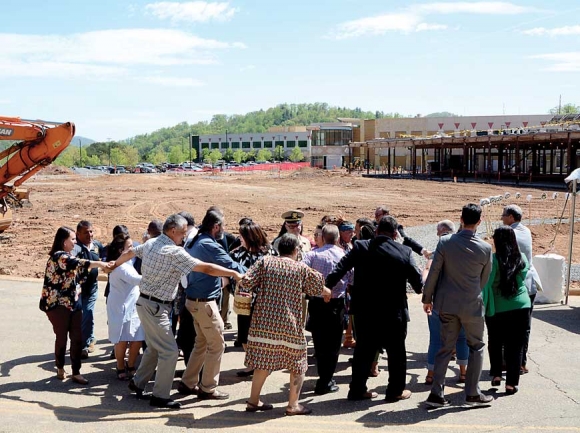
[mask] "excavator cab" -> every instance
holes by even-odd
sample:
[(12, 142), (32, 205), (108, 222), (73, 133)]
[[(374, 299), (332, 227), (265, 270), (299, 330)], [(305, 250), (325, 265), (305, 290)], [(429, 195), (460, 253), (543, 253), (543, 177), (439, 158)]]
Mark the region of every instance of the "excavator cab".
[(70, 122), (62, 123), (28, 120), (15, 117), (0, 117), (0, 140), (10, 140), (16, 142), (0, 153), (0, 234), (10, 226), (12, 219), (12, 208), (28, 203), (29, 194), (27, 189), (17, 188), (24, 182), (39, 171), (53, 162), (61, 152), (65, 150), (73, 139), (75, 132), (75, 125)]

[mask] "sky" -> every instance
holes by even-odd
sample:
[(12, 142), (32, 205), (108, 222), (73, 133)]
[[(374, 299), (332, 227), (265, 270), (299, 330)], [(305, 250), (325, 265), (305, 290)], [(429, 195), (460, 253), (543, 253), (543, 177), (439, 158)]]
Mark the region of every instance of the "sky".
[(381, 0), (296, 0), (292, 1), (262, 0), (204, 1), (105, 0), (82, 2), (76, 0), (28, 0), (24, 2), (4, 2), (2, 9), (0, 80), (0, 115), (76, 123), (78, 135), (99, 141), (121, 140), (185, 122), (209, 121), (214, 114), (242, 114), (283, 103), (325, 102), (337, 106), (415, 115), (443, 111), (465, 115), (542, 114), (562, 102), (580, 105), (580, 2), (572, 0), (425, 2)]

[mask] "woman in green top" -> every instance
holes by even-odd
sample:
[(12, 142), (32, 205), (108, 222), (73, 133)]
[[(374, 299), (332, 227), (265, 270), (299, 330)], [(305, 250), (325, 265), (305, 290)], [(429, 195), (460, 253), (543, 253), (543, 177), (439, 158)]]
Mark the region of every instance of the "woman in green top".
[(521, 364), (525, 339), (527, 322), (531, 303), (524, 281), (529, 268), (525, 255), (520, 252), (513, 229), (507, 226), (496, 228), (493, 237), (495, 248), (492, 272), (483, 292), (488, 332), (488, 348), (491, 366), (490, 371), (493, 386), (499, 386), (502, 379), (502, 358), (505, 358), (506, 372), (506, 395), (512, 395), (518, 391)]

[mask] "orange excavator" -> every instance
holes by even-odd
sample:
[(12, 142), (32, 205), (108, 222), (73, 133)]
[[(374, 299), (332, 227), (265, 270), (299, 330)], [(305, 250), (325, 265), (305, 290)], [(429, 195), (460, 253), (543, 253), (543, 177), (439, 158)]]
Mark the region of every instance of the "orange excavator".
[(10, 226), (12, 219), (12, 208), (19, 207), (28, 202), (29, 192), (25, 189), (18, 188), (21, 184), (45, 167), (52, 163), (61, 152), (67, 148), (75, 134), (75, 125), (70, 122), (63, 123), (49, 122), (37, 120), (27, 120), (15, 117), (0, 117), (0, 140), (16, 141), (11, 146), (0, 152), (0, 234)]

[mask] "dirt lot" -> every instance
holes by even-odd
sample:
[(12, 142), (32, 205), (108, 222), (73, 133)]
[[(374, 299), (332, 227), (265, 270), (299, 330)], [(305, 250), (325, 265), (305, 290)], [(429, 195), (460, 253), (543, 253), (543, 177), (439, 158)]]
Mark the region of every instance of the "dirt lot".
[[(502, 194), (507, 190), (504, 186), (400, 180), (367, 179), (342, 173), (321, 172), (308, 169), (299, 172), (276, 174), (270, 173), (199, 175), (184, 177), (172, 175), (129, 175), (90, 177), (75, 175), (41, 175), (25, 184), (31, 191), (32, 208), (17, 209), (12, 227), (0, 236), (0, 273), (26, 277), (42, 277), (47, 254), (57, 228), (62, 225), (74, 227), (81, 218), (91, 221), (95, 228), (95, 238), (106, 244), (116, 223), (127, 225), (134, 238), (139, 240), (149, 221), (154, 218), (163, 219), (169, 214), (186, 209), (200, 222), (206, 209), (213, 204), (224, 208), (229, 230), (235, 232), (237, 219), (249, 215), (266, 229), (271, 239), (275, 238), (282, 221), (279, 215), (290, 209), (299, 209), (305, 212), (304, 225), (306, 235), (310, 235), (322, 215), (342, 213), (346, 219), (353, 221), (362, 216), (373, 217), (375, 206), (383, 204), (389, 205), (393, 214), (405, 227), (433, 223), (445, 218), (459, 220), (461, 206), (470, 201), (479, 203), (479, 198)], [(545, 226), (533, 227), (535, 252), (544, 253), (554, 235), (554, 227)], [(567, 227), (563, 227), (555, 245), (558, 253), (567, 255)], [(578, 226), (574, 257), (580, 261), (580, 228)], [(542, 194), (539, 190), (520, 189), (522, 194)]]

